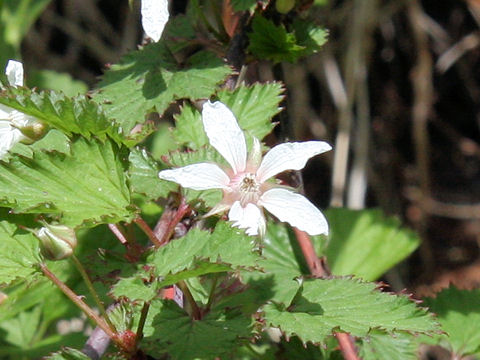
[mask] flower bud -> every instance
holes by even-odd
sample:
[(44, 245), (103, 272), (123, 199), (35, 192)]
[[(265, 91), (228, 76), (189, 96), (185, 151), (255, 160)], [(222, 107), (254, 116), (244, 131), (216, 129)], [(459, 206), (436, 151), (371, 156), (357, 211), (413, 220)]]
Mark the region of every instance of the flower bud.
[(275, 6), (277, 11), (282, 14), (286, 14), (290, 11), (292, 10), (295, 5), (295, 0), (276, 0)]
[(25, 137), (25, 138), (20, 141), (27, 144), (30, 144), (42, 138), (46, 134), (48, 127), (46, 124), (32, 116), (26, 115), (18, 111), (14, 110), (10, 113), (11, 125), (20, 130)]
[(40, 247), (42, 255), (49, 260), (61, 260), (70, 256), (77, 244), (77, 241), (75, 233), (73, 229), (64, 225), (54, 225), (43, 223), (44, 226), (38, 230), (34, 230), (34, 233), (40, 241)]

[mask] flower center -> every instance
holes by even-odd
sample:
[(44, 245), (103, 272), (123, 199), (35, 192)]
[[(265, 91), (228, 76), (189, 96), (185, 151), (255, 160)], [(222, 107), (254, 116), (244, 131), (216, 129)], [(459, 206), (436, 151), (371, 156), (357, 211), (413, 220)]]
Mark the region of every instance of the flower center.
[(247, 173), (243, 178), (240, 183), (238, 188), (240, 193), (240, 201), (243, 207), (248, 203), (256, 203), (259, 198), (259, 193), (260, 185), (257, 181), (255, 175), (251, 173)]

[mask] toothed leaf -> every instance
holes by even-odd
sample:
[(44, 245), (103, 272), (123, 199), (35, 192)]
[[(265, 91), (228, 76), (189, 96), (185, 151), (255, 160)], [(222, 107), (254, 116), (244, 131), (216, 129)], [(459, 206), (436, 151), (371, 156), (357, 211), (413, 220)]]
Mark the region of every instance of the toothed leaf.
[(120, 221), (129, 221), (133, 215), (130, 206), (130, 195), (126, 183), (123, 160), (124, 156), (110, 140), (103, 142), (79, 138), (71, 143), (71, 155), (35, 151), (31, 159), (13, 155), (9, 163), (0, 162), (0, 206), (12, 208), (15, 212), (24, 213), (42, 213), (55, 215), (61, 217), (63, 225), (76, 226), (84, 222), (93, 223), (104, 223)]
[(377, 289), (377, 284), (361, 282), (357, 279), (339, 278), (337, 279), (325, 279), (305, 280), (299, 289), (293, 301), (287, 306), (283, 304), (271, 304), (264, 307), (266, 320), (269, 325), (279, 327), (289, 336), (296, 335), (305, 342), (321, 343), (325, 341), (325, 337), (332, 335), (334, 331), (347, 332), (356, 337), (366, 337), (373, 328), (389, 332), (407, 331), (413, 333), (424, 333), (431, 334), (438, 330), (438, 325), (434, 320), (433, 315), (418, 306), (406, 296), (384, 293)]

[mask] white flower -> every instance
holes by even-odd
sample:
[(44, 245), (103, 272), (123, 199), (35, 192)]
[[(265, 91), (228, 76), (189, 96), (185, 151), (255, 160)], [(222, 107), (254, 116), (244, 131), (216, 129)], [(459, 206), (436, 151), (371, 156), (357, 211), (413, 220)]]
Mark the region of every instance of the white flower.
[(228, 217), (234, 226), (245, 229), (248, 235), (263, 235), (265, 231), (265, 220), (262, 209), (263, 207), (279, 219), (311, 235), (328, 234), (328, 224), (322, 213), (303, 196), (286, 188), (266, 181), (274, 176), (286, 170), (302, 170), (309, 158), (332, 149), (326, 142), (316, 141), (286, 143), (275, 146), (261, 159), (260, 141), (254, 139), (253, 149), (248, 160), (245, 137), (232, 112), (221, 102), (212, 103), (208, 101), (203, 106), (202, 118), (205, 131), (211, 144), (226, 160), (232, 168), (224, 171), (218, 165), (210, 163), (193, 164), (180, 168), (161, 171), (158, 176), (162, 179), (175, 182), (186, 188), (197, 190), (223, 189), (223, 199), (206, 216), (212, 215), (229, 209)]
[[(0, 160), (17, 142), (28, 140), (28, 139), (19, 129), (27, 126), (34, 118), (7, 106), (0, 104)], [(11, 86), (23, 86), (23, 66), (21, 62), (9, 60), (5, 71), (8, 81)]]
[(168, 4), (168, 0), (142, 0), (141, 5), (142, 25), (144, 30), (147, 35), (155, 41), (158, 41), (161, 37), (165, 26), (169, 18)]

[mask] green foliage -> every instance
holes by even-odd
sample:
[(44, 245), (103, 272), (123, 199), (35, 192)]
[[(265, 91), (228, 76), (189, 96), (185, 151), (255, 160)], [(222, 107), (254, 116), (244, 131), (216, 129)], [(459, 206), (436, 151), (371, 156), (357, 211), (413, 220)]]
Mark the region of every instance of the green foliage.
[(326, 214), (331, 229), (330, 242), (325, 252), (333, 274), (338, 275), (349, 275), (353, 274), (366, 280), (375, 280), (388, 270), (411, 254), (419, 245), (420, 240), (414, 232), (406, 228), (402, 228), (399, 219), (392, 217), (385, 217), (380, 210), (365, 210), (359, 211), (344, 209), (329, 209)]
[(20, 48), (21, 42), (31, 26), (50, 2), (52, 0), (1, 0), (0, 5), (0, 69), (4, 70), (7, 60), (15, 58), (18, 59), (20, 55)]
[(80, 351), (75, 349), (69, 348), (65, 348), (60, 351), (53, 354), (47, 357), (46, 356), (46, 360), (90, 360), (90, 357), (89, 357)]
[[(193, 321), (186, 311), (172, 301), (156, 302), (155, 307), (150, 311), (145, 328), (145, 337), (143, 341), (150, 354), (156, 358), (168, 353), (172, 358), (185, 360), (194, 359), (208, 359), (218, 357), (230, 358), (236, 346), (245, 338), (250, 336), (251, 320), (243, 315), (238, 309), (225, 308), (213, 309), (200, 320)], [(179, 343), (178, 339), (183, 339)]]
[(275, 125), (271, 120), (281, 109), (280, 104), (283, 98), (282, 94), (284, 90), (282, 84), (277, 82), (262, 84), (257, 83), (251, 86), (241, 86), (232, 91), (226, 90), (219, 91), (217, 95), (220, 101), (227, 105), (235, 115), (238, 121), (240, 126), (248, 135), (253, 136), (261, 140), (272, 131)]
[(186, 103), (182, 106), (180, 114), (175, 115), (175, 123), (176, 125), (172, 132), (172, 134), (176, 141), (180, 144), (196, 150), (201, 148), (203, 146), (208, 144), (208, 139), (204, 130), (200, 112), (191, 105)]
[(0, 162), (0, 206), (13, 208), (14, 211), (24, 213), (42, 213), (55, 215), (61, 218), (65, 225), (76, 226), (85, 223), (106, 223), (114, 221), (128, 221), (133, 215), (130, 205), (130, 195), (126, 183), (122, 151), (109, 141), (102, 142), (95, 140), (87, 140), (80, 138), (71, 143), (71, 155), (38, 151), (34, 153), (32, 159), (14, 155), (8, 163)]
[[(245, 281), (250, 284), (269, 282), (271, 286), (261, 286), (256, 291), (263, 292), (266, 298), (279, 303), (290, 303), (298, 290), (298, 282), (296, 278), (308, 273), (308, 269), (306, 265), (293, 233), (287, 229), (285, 224), (279, 224), (272, 222), (268, 222), (266, 235), (263, 241), (264, 246), (262, 250), (262, 254), (263, 258), (260, 264), (264, 271), (262, 273), (244, 274)], [(316, 237), (319, 241), (321, 237)]]
[(459, 357), (463, 357), (480, 351), (480, 290), (459, 290), (452, 286), (437, 294), (435, 298), (426, 298), (425, 303), (437, 316), (443, 331), (447, 334), (440, 334), (430, 339), (422, 338), (429, 343), (443, 346)]
[(361, 339), (360, 352), (361, 358), (365, 360), (382, 360), (386, 359), (393, 360), (413, 360), (417, 359), (417, 340), (412, 334), (406, 333), (398, 332), (393, 335), (384, 333), (380, 331), (374, 330), (365, 338)]
[(282, 25), (277, 25), (272, 21), (261, 16), (257, 16), (253, 19), (252, 26), (252, 31), (249, 35), (250, 44), (248, 49), (257, 57), (261, 59), (266, 59), (278, 63), (284, 61), (295, 63), (301, 58), (317, 52), (322, 46), (326, 42), (327, 32), (312, 23), (301, 20), (297, 20), (293, 25), (293, 32), (288, 32), (286, 28)]
[(355, 279), (341, 278), (305, 280), (298, 287), (298, 291), (292, 302), (288, 304), (271, 304), (264, 307), (265, 315), (268, 325), (279, 327), (288, 335), (297, 335), (303, 342), (323, 343), (325, 339), (335, 331), (343, 331), (358, 337), (366, 337), (373, 328), (391, 333), (392, 332), (407, 331), (413, 333), (426, 333), (431, 334), (438, 330), (438, 324), (434, 321), (433, 316), (424, 309), (419, 308), (405, 295), (393, 295), (380, 292), (374, 283), (365, 283)]
[(142, 150), (137, 148), (132, 150), (129, 156), (130, 165), (129, 170), (129, 176), (131, 188), (133, 192), (145, 194), (148, 199), (155, 200), (161, 197), (167, 198), (169, 191), (173, 191), (178, 188), (173, 182), (161, 181), (158, 177), (159, 167), (157, 163), (149, 156), (145, 149)]
[(179, 99), (187, 98), (192, 100), (207, 98), (215, 92), (216, 86), (226, 78), (231, 72), (230, 68), (223, 64), (222, 60), (209, 52), (201, 51), (191, 56), (185, 64), (179, 64), (163, 42), (148, 45), (141, 50), (133, 52), (123, 57), (119, 64), (114, 65), (106, 72), (97, 92), (92, 98), (101, 103), (108, 116), (114, 118), (127, 134), (137, 124), (144, 124), (147, 113), (155, 111), (161, 114), (166, 110), (169, 104)]
[(36, 87), (43, 90), (48, 90), (60, 91), (69, 96), (75, 96), (81, 94), (85, 94), (88, 90), (88, 86), (83, 82), (79, 80), (75, 80), (70, 74), (49, 70), (39, 70), (35, 71), (30, 71), (28, 75), (27, 82), (29, 88)]
[(240, 11), (253, 10), (257, 4), (257, 0), (232, 0), (231, 3), (232, 7), (234, 11)]
[(94, 102), (90, 100), (85, 96), (81, 96), (70, 98), (61, 93), (52, 91), (44, 91), (38, 92), (25, 88), (16, 88), (10, 87), (0, 93), (0, 104), (8, 106), (21, 112), (34, 117), (42, 121), (46, 124), (61, 131), (70, 136), (73, 134), (80, 134), (88, 139), (92, 136), (96, 136), (100, 139), (105, 140), (107, 135), (118, 143), (131, 143), (133, 139), (123, 133), (121, 129), (110, 119), (106, 117), (101, 108)]
[(248, 49), (256, 56), (261, 59), (266, 59), (278, 63), (284, 61), (295, 62), (301, 57), (305, 47), (298, 45), (294, 33), (288, 33), (284, 26), (277, 26), (272, 21), (260, 16), (256, 16), (253, 20), (252, 25), (253, 32), (249, 34), (250, 44)]
[(7, 221), (0, 221), (0, 284), (8, 284), (17, 278), (24, 279), (29, 279), (36, 271), (36, 265), (40, 262), (39, 251), (39, 245), (38, 241), (33, 234), (25, 231), (19, 232), (15, 225)]
[[(155, 298), (162, 287), (174, 284), (181, 280), (212, 273), (223, 272), (234, 269), (256, 267), (259, 256), (254, 251), (250, 238), (241, 231), (233, 228), (224, 222), (219, 222), (212, 233), (204, 230), (192, 229), (185, 237), (176, 240), (150, 254), (146, 260), (150, 271), (145, 271), (143, 266), (133, 277), (121, 279), (114, 287), (113, 295), (117, 297), (124, 296), (128, 298), (147, 301)], [(154, 282), (147, 281), (152, 278), (156, 278)]]

